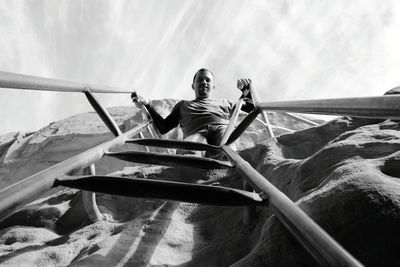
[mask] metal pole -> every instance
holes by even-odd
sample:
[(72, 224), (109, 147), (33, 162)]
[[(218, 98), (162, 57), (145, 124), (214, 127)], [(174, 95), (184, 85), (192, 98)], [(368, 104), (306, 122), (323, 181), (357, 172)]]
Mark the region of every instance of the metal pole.
[[(267, 115), (266, 112), (265, 112), (261, 110), (261, 113), (265, 123), (266, 123), (267, 127), (267, 130), (268, 138), (270, 138), (274, 137), (274, 135)], [(259, 102), (260, 104), (260, 99), (258, 94), (253, 85), (250, 85), (250, 90), (254, 106), (256, 107), (254, 108), (258, 108)]]
[[(271, 124), (272, 129), (282, 130), (285, 131), (290, 132), (294, 132), (294, 130), (293, 130), (279, 126), (273, 125)], [(258, 118), (257, 118), (254, 120), (261, 124), (265, 127), (268, 127), (268, 125), (262, 120)], [(240, 114), (246, 116), (249, 114), (243, 111), (241, 111)], [(284, 113), (287, 114), (289, 113)], [(291, 115), (293, 115), (292, 113)]]
[(233, 161), (238, 172), (254, 187), (264, 192), (269, 201), (270, 205), (277, 217), (284, 225), (297, 239), (318, 262), (322, 266), (363, 266), (359, 262), (342, 247), (294, 203), (284, 194), (274, 186), (264, 177), (259, 173), (247, 162), (238, 155), (228, 146), (223, 146), (222, 148), (227, 156)]
[(116, 123), (108, 112), (97, 100), (91, 92), (89, 88), (88, 87), (86, 93), (85, 91), (85, 96), (86, 96), (89, 102), (105, 124), (108, 128), (114, 135), (114, 136), (118, 136), (122, 135), (122, 133)]
[[(100, 212), (96, 202), (96, 194), (93, 192), (83, 190), (82, 193), (82, 198), (85, 210), (91, 222), (96, 222), (102, 220), (103, 218), (102, 214)], [(83, 175), (95, 175), (95, 166), (93, 162), (91, 165), (86, 168), (83, 169), (82, 172)]]
[(288, 113), (284, 113), (290, 117), (294, 118), (303, 122), (312, 126), (318, 126), (319, 124), (315, 122), (308, 120), (300, 116), (294, 114)]
[(228, 139), (224, 144), (230, 144), (237, 140), (241, 135), (248, 127), (254, 120), (258, 115), (260, 112), (260, 110), (256, 108), (256, 109), (249, 113), (240, 123), (237, 127), (237, 128), (233, 130)]
[(233, 112), (228, 125), (221, 140), (220, 145), (225, 145), (228, 140), (230, 136), (233, 131), (238, 118), (239, 114), (244, 102), (244, 100), (241, 96), (236, 104), (235, 108)]
[(148, 121), (128, 131), (122, 135), (79, 154), (62, 162), (40, 172), (26, 178), (16, 183), (5, 188), (0, 191), (0, 220), (1, 220), (8, 216), (13, 212), (27, 204), (53, 187), (55, 179), (63, 176), (76, 169), (88, 166), (89, 165), (103, 156), (106, 151), (117, 146), (123, 145), (128, 138), (138, 133), (142, 129), (148, 125), (150, 121)]
[(91, 92), (96, 93), (131, 93), (133, 89), (125, 89), (82, 83), (78, 83), (54, 79), (40, 77), (20, 74), (0, 71), (0, 87), (10, 89), (22, 89), (31, 90), (48, 91), (71, 92), (85, 92), (87, 88), (91, 88)]
[(347, 98), (330, 99), (308, 100), (292, 101), (270, 102), (262, 102), (258, 104), (258, 107), (264, 110), (280, 111), (289, 112), (314, 114), (347, 116), (372, 118), (393, 119), (400, 119), (400, 95), (385, 95), (387, 96), (369, 97)]

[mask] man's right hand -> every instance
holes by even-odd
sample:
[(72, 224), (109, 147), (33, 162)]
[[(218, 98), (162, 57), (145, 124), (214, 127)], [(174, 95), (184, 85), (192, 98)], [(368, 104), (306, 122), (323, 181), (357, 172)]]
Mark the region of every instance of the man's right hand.
[(149, 100), (146, 98), (137, 94), (135, 90), (133, 93), (132, 91), (131, 98), (133, 103), (139, 108), (140, 108), (144, 105), (148, 105), (149, 104)]
[(251, 99), (251, 96), (250, 89), (252, 85), (252, 83), (251, 79), (247, 78), (243, 78), (245, 79), (238, 79), (237, 82), (237, 88), (242, 91), (243, 95), (243, 97), (246, 97)]

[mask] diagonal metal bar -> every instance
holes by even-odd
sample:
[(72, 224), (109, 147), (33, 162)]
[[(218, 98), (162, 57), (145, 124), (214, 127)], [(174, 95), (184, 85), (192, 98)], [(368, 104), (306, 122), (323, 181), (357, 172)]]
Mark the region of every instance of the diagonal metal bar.
[(232, 132), (227, 141), (226, 144), (230, 144), (237, 140), (241, 135), (247, 128), (257, 117), (260, 112), (260, 109), (257, 108), (251, 112), (244, 118), (233, 132)]
[(266, 111), (261, 111), (261, 114), (266, 125), (267, 125), (266, 129), (267, 127), (267, 132), (268, 138), (270, 138), (274, 137), (274, 134), (272, 130), (272, 127), (269, 121), (268, 116)]
[(229, 188), (185, 183), (145, 179), (129, 178), (106, 176), (82, 176), (80, 177), (63, 177), (55, 181), (55, 186), (64, 186), (84, 190), (122, 196), (141, 198), (152, 198), (203, 204), (207, 205), (230, 206), (263, 206), (267, 205), (266, 201), (261, 199), (258, 194), (242, 190)]
[(284, 194), (274, 186), (264, 177), (259, 173), (247, 162), (238, 155), (228, 146), (223, 146), (222, 148), (227, 156), (235, 163), (236, 170), (254, 187), (265, 193), (265, 196), (268, 197), (270, 207), (272, 208), (278, 218), (283, 224), (297, 239), (318, 262), (322, 266), (363, 266), (358, 261), (341, 246), (328, 234), (294, 203)]
[(125, 142), (128, 143), (136, 144), (140, 145), (157, 147), (168, 148), (172, 148), (190, 150), (209, 151), (218, 150), (221, 148), (220, 147), (212, 145), (202, 143), (185, 141), (180, 141), (164, 139), (130, 139)]
[(102, 157), (106, 151), (113, 148), (124, 144), (126, 139), (136, 134), (150, 123), (148, 120), (140, 125), (128, 131), (122, 135), (92, 148), (40, 172), (26, 178), (16, 183), (5, 188), (0, 191), (0, 220), (1, 220), (8, 216), (13, 212), (29, 203), (52, 188), (55, 179), (63, 176), (76, 169), (86, 167)]
[(89, 90), (85, 92), (85, 95), (89, 102), (105, 124), (108, 128), (114, 135), (115, 136), (119, 136), (123, 134), (111, 116), (108, 112), (97, 100), (94, 96)]
[(82, 83), (78, 83), (54, 79), (46, 78), (35, 76), (0, 71), (0, 87), (4, 88), (13, 89), (25, 89), (30, 90), (49, 91), (72, 92), (85, 92), (87, 87), (91, 88), (92, 93), (132, 93), (133, 89), (125, 89)]
[(171, 155), (159, 153), (153, 153), (137, 151), (127, 151), (123, 152), (109, 152), (104, 155), (112, 157), (131, 162), (146, 164), (155, 165), (175, 166), (176, 167), (184, 166), (202, 169), (224, 169), (233, 167), (232, 163), (207, 158), (203, 158), (195, 156), (179, 155)]
[[(283, 130), (289, 132), (294, 132), (294, 130), (286, 128), (279, 126), (274, 125), (270, 125), (272, 129)], [(262, 120), (257, 117), (255, 120), (256, 121), (261, 124), (265, 127), (268, 127), (268, 125)], [(243, 111), (241, 111), (240, 114), (243, 115), (247, 116), (249, 114)], [(285, 114), (287, 114), (286, 112)]]
[(304, 118), (300, 116), (294, 114), (288, 113), (283, 113), (286, 114), (288, 116), (300, 121), (301, 121), (307, 124), (312, 126), (316, 126), (320, 125), (320, 124)]
[(400, 119), (400, 95), (388, 95), (386, 96), (368, 97), (348, 98), (328, 99), (310, 100), (292, 101), (270, 102), (264, 102), (258, 104), (259, 108), (266, 110), (314, 114), (348, 116), (373, 118), (392, 119)]
[(224, 145), (228, 140), (233, 131), (237, 120), (239, 116), (240, 111), (244, 103), (244, 99), (241, 97), (236, 104), (236, 106), (231, 117), (228, 125), (221, 140), (220, 145)]
[[(266, 125), (268, 137), (269, 138), (275, 137), (274, 136), (271, 125), (269, 121), (267, 113), (265, 111), (261, 110), (261, 114), (263, 118)], [(253, 103), (256, 109), (257, 108), (258, 108), (260, 102), (260, 98), (253, 84), (250, 84), (250, 89), (249, 87), (252, 97)]]
[(278, 130), (282, 130), (288, 132), (295, 132), (295, 130), (292, 130), (284, 127), (271, 125), (272, 128)]

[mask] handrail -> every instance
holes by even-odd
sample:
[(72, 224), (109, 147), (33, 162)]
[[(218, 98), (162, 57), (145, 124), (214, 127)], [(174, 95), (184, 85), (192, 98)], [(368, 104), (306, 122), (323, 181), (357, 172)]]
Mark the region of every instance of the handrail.
[(280, 111), (289, 112), (314, 114), (331, 115), (362, 117), (372, 118), (393, 119), (400, 119), (400, 95), (388, 95), (386, 96), (369, 97), (347, 98), (326, 99), (312, 100), (286, 101), (272, 102), (259, 102), (258, 107), (264, 110)]
[[(235, 130), (229, 132), (229, 138), (219, 147), (234, 164), (208, 159), (164, 155), (155, 153), (137, 152), (124, 152), (108, 153), (109, 149), (123, 144), (132, 136), (136, 134), (149, 125), (150, 121), (145, 122), (123, 134), (109, 114), (97, 101), (91, 93), (129, 93), (133, 90), (124, 91), (111, 87), (103, 87), (10, 73), (0, 71), (0, 87), (36, 90), (75, 92), (84, 92), (91, 104), (110, 130), (117, 136), (113, 139), (88, 150), (5, 188), (0, 191), (0, 220), (1, 220), (53, 187), (57, 179), (64, 177), (75, 169), (86, 167), (105, 155), (112, 156), (132, 161), (145, 163), (152, 162), (156, 158), (172, 165), (185, 163), (191, 166), (211, 168), (216, 167), (234, 167), (252, 185), (262, 191), (262, 195), (270, 204), (277, 217), (283, 224), (300, 242), (322, 266), (363, 266), (354, 258), (286, 196), (229, 147), (230, 143), (234, 142), (255, 118), (259, 112), (263, 113), (269, 136), (274, 137), (265, 110), (271, 110), (304, 113), (334, 115), (344, 115), (364, 117), (400, 119), (400, 96), (392, 96), (313, 100), (270, 102), (260, 102), (256, 91), (250, 87), (254, 102), (255, 110), (244, 119)], [(156, 186), (164, 186), (168, 183), (156, 182)], [(235, 122), (240, 109), (235, 112), (233, 120)], [(168, 141), (157, 145), (166, 145)], [(155, 189), (155, 193), (159, 193), (160, 189)], [(187, 186), (192, 189), (197, 186)]]
[(285, 226), (315, 258), (322, 266), (363, 266), (345, 250), (317, 224), (297, 206), (284, 194), (274, 186), (264, 177), (259, 173), (246, 161), (233, 151), (230, 147), (225, 145), (222, 148), (226, 155), (233, 161), (238, 172), (251, 184), (266, 194), (262, 197), (267, 197), (272, 208), (278, 218)]
[(133, 89), (122, 89), (114, 87), (104, 86), (82, 83), (72, 82), (55, 79), (46, 78), (35, 76), (19, 74), (8, 72), (0, 71), (0, 87), (4, 88), (13, 89), (37, 90), (42, 91), (48, 91), (71, 92), (86, 92), (87, 88), (90, 88), (91, 92), (96, 93), (132, 93)]
[(108, 150), (121, 145), (130, 137), (138, 133), (142, 129), (148, 125), (149, 121), (145, 121), (140, 125), (113, 139), (90, 149), (42, 171), (26, 178), (16, 183), (5, 188), (0, 191), (0, 220), (1, 220), (8, 216), (13, 212), (32, 201), (39, 196), (52, 188), (53, 185), (56, 178), (62, 177), (75, 169), (85, 167), (102, 157)]

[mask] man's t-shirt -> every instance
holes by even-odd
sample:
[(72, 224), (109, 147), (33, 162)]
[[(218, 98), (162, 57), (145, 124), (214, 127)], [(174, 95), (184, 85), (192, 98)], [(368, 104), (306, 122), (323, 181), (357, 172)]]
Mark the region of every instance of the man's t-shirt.
[(184, 137), (191, 135), (208, 125), (228, 125), (230, 112), (233, 110), (234, 106), (231, 102), (225, 99), (220, 100), (212, 99), (198, 99), (190, 101), (182, 100), (176, 104), (169, 115), (164, 120), (150, 105), (146, 105), (153, 119), (156, 126), (162, 135), (179, 125), (181, 127)]

